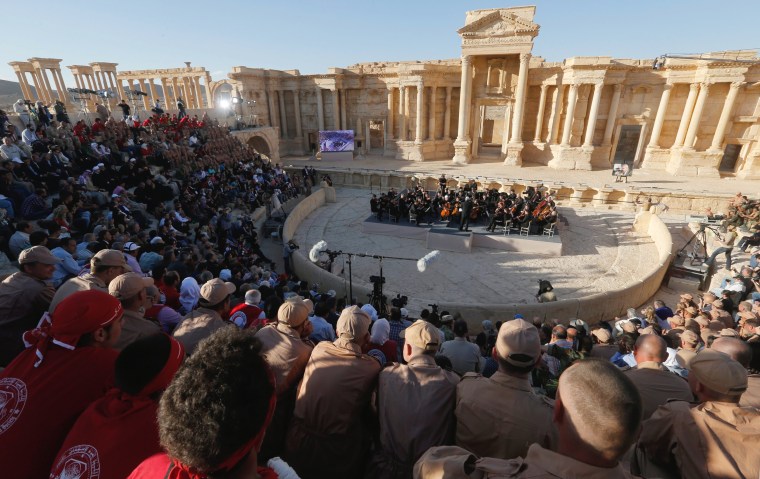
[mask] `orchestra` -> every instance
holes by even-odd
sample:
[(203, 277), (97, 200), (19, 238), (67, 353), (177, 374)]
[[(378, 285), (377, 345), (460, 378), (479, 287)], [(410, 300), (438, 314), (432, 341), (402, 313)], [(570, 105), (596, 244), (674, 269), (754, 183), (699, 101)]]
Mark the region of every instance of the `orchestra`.
[[(385, 193), (373, 194), (370, 203), (371, 212), (380, 221), (387, 219), (394, 222), (405, 221), (419, 226), (424, 223), (430, 225), (435, 222), (444, 222), (450, 227), (458, 227), (465, 225), (484, 224), (488, 232), (495, 232), (497, 226), (507, 228), (527, 228), (530, 234), (541, 234), (558, 220), (558, 214), (554, 200), (548, 188), (529, 186), (518, 195), (513, 188), (506, 192), (500, 192), (495, 189), (481, 189), (473, 178), (456, 189), (446, 187), (445, 175), (440, 176), (438, 190), (431, 192), (418, 185), (398, 193), (395, 189), (391, 188)], [(464, 221), (462, 209), (463, 205), (469, 221)]]

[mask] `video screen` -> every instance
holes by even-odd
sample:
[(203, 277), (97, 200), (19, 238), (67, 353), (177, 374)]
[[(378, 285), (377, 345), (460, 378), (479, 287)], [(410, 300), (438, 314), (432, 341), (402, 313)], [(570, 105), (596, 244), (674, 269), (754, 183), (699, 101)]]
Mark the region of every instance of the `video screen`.
[(320, 150), (326, 152), (354, 151), (354, 130), (337, 130), (335, 131), (319, 131), (319, 138)]

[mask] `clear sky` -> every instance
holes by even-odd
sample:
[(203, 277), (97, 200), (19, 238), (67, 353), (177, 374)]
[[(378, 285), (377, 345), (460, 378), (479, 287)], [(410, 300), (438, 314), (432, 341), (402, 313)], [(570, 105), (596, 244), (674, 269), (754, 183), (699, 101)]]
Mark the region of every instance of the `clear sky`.
[[(89, 0), (37, 0), (33, 2), (9, 0), (2, 6), (4, 46), (0, 51), (0, 79), (18, 80), (8, 62), (37, 56), (61, 58), (66, 86), (75, 86), (66, 66), (101, 61), (118, 63), (120, 70), (184, 67), (184, 60), (211, 71), (214, 80), (224, 79), (234, 65), (278, 69), (298, 69), (303, 73), (324, 73), (328, 67), (343, 67), (360, 62), (446, 59), (460, 56), (460, 43), (456, 30), (464, 24), (465, 11), (521, 5), (504, 1), (482, 0), (386, 0), (364, 1), (326, 0), (214, 0), (142, 0), (93, 2)], [(688, 53), (760, 47), (757, 25), (760, 18), (759, 0), (537, 0), (524, 3), (537, 5), (536, 22), (542, 27), (532, 53), (555, 62), (571, 56), (611, 56), (617, 58), (653, 58), (664, 53)]]

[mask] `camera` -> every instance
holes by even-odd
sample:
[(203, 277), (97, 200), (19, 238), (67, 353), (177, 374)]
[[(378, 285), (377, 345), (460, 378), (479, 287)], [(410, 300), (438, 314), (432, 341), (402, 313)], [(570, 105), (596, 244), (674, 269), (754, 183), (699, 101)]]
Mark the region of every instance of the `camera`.
[(439, 305), (435, 304), (429, 304), (427, 305), (431, 307), (431, 313), (436, 314), (438, 314), (439, 309)]
[(380, 276), (378, 276), (372, 275), (374, 276), (370, 276), (370, 282), (373, 284), (384, 284), (385, 282), (385, 278)]
[(406, 296), (402, 296), (401, 294), (397, 294), (397, 296), (391, 300), (391, 302), (392, 306), (396, 307), (401, 308), (406, 306), (408, 302), (408, 297)]

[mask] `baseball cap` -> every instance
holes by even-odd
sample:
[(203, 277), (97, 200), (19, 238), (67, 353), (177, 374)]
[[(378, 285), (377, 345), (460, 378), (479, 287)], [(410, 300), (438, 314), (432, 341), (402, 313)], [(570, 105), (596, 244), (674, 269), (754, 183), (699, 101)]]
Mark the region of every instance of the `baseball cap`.
[(96, 253), (91, 259), (91, 265), (93, 270), (97, 266), (124, 267), (127, 272), (132, 272), (131, 268), (126, 263), (123, 253), (117, 250), (111, 249), (105, 249)]
[(51, 253), (49, 249), (43, 246), (33, 246), (22, 251), (19, 255), (18, 260), (19, 264), (41, 263), (51, 265), (60, 263), (62, 259), (56, 257)]
[(707, 350), (703, 350), (696, 355), (690, 362), (690, 374), (693, 374), (697, 380), (708, 388), (718, 393), (733, 396), (740, 395), (747, 390), (748, 381), (746, 369), (742, 365), (725, 354), (717, 351)]
[(279, 321), (292, 327), (296, 327), (305, 322), (313, 307), (313, 303), (309, 299), (304, 300), (301, 296), (295, 296), (288, 299), (279, 307), (277, 316)]
[(592, 331), (591, 330), (591, 334), (595, 336), (601, 343), (606, 343), (610, 341), (611, 337), (611, 336), (610, 332), (603, 328), (599, 328)]
[(150, 240), (150, 244), (154, 245), (159, 244), (164, 244), (164, 240), (159, 236), (156, 236)]
[(408, 318), (409, 314), (409, 312), (407, 308), (402, 307), (400, 310), (401, 317), (405, 319), (406, 318)]
[(222, 269), (219, 274), (219, 279), (226, 281), (230, 280), (232, 278), (232, 274), (230, 269)]
[(438, 351), (440, 343), (440, 334), (438, 329), (430, 323), (424, 320), (419, 319), (410, 326), (399, 332), (399, 336), (409, 343), (418, 348), (428, 351)]
[(125, 251), (129, 251), (127, 252), (138, 250), (141, 246), (131, 241), (124, 244), (123, 249)]
[(441, 317), (441, 322), (444, 323), (448, 323), (453, 322), (454, 318), (453, 315), (445, 315)]
[(522, 367), (533, 366), (541, 353), (541, 347), (540, 343), (539, 332), (537, 328), (523, 319), (515, 319), (502, 324), (497, 337), (496, 346), (497, 351), (500, 357), (513, 366)]
[(684, 299), (688, 301), (693, 301), (693, 295), (689, 293), (685, 293), (680, 295), (680, 298)]
[(137, 273), (129, 272), (118, 276), (112, 280), (108, 287), (108, 293), (120, 300), (131, 298), (135, 296), (141, 291), (146, 288), (154, 285), (154, 279), (142, 276)]
[(220, 303), (236, 291), (236, 287), (233, 283), (225, 282), (219, 278), (215, 278), (203, 284), (200, 289), (201, 301), (209, 305), (215, 305)]

